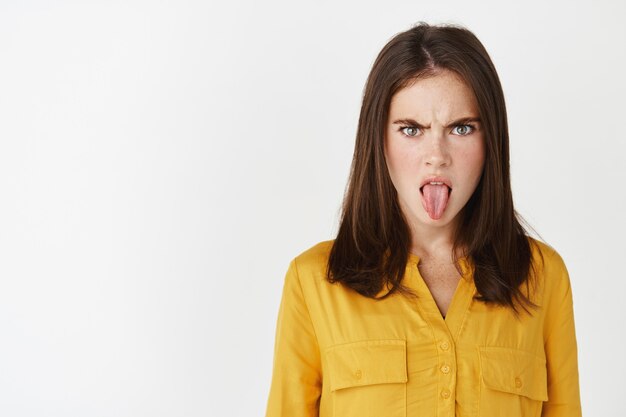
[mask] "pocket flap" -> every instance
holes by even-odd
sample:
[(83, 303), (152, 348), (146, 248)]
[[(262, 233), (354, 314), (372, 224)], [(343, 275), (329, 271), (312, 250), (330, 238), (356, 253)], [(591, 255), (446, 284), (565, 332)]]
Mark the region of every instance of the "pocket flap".
[(383, 340), (368, 340), (332, 346), (326, 351), (329, 378), (331, 391), (351, 387), (376, 384), (395, 383), (407, 383), (406, 350), (406, 340), (385, 339)]
[(547, 372), (545, 359), (539, 357), (531, 353), (521, 350), (503, 347), (479, 347), (480, 362), (482, 378), (484, 385), (492, 389), (524, 396), (535, 400), (548, 401), (547, 388)]

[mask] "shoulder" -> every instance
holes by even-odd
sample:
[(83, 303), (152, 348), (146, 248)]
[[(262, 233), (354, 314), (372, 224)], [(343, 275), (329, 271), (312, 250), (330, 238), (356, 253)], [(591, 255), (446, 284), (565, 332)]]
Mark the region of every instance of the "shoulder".
[(545, 298), (549, 299), (555, 296), (555, 293), (560, 294), (560, 298), (571, 291), (571, 286), (569, 274), (564, 260), (560, 253), (553, 247), (542, 241), (529, 237), (533, 261), (535, 265), (537, 277), (539, 282), (544, 289), (543, 293)]
[(320, 242), (303, 251), (291, 259), (284, 283), (285, 293), (290, 298), (306, 300), (305, 302), (309, 308), (314, 308), (323, 299), (327, 298), (332, 286), (326, 278), (327, 268), (327, 262), (334, 240)]
[(555, 248), (544, 242), (532, 237), (527, 237), (531, 246), (531, 250), (533, 262), (536, 262), (539, 269), (541, 271), (545, 274), (553, 274), (556, 272), (561, 272), (566, 269), (565, 263), (561, 255)]
[(292, 265), (296, 267), (299, 275), (307, 275), (325, 273), (329, 255), (335, 240), (325, 240), (317, 243), (300, 253), (292, 259)]

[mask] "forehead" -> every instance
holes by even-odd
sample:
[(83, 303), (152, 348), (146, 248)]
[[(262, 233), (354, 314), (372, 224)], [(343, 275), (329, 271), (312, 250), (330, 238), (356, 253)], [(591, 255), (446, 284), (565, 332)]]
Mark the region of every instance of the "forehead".
[(401, 113), (408, 116), (425, 116), (438, 115), (444, 117), (454, 117), (462, 113), (464, 117), (468, 113), (478, 114), (478, 105), (474, 94), (470, 87), (464, 82), (458, 74), (448, 70), (443, 70), (435, 75), (418, 79), (396, 92), (390, 102), (390, 114)]

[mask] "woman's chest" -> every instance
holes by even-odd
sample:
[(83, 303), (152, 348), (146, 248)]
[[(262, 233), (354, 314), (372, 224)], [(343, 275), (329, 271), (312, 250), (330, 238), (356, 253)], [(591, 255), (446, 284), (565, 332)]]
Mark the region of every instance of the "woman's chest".
[(459, 283), (461, 276), (452, 264), (428, 263), (421, 261), (418, 268), (420, 274), (440, 312), (445, 317)]
[(472, 281), (460, 280), (445, 321), (441, 316), (423, 278), (416, 273), (406, 281), (419, 297), (412, 299), (396, 294), (380, 302), (339, 291), (324, 301), (320, 308), (313, 308), (312, 317), (320, 344), (324, 381), (324, 391), (321, 406), (323, 416), (379, 416), (434, 415), (431, 410), (440, 409), (453, 416), (459, 403), (465, 412), (456, 415), (483, 417), (500, 416), (502, 410), (510, 417), (537, 415), (545, 398), (546, 378), (538, 317), (515, 320), (507, 310), (486, 305), (473, 299), (475, 288)]

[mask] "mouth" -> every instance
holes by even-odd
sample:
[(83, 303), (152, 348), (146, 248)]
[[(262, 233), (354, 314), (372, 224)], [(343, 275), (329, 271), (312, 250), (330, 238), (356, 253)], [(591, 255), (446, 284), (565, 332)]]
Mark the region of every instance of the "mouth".
[(451, 189), (452, 183), (450, 179), (446, 177), (439, 175), (432, 175), (423, 179), (420, 184), (420, 188), (422, 188), (426, 185), (428, 184), (435, 185), (445, 185), (449, 188)]
[[(448, 195), (449, 197), (452, 191), (452, 188), (446, 185), (446, 187), (448, 190)], [(423, 186), (419, 188), (419, 190), (422, 196), (423, 196), (423, 192), (424, 184)]]

